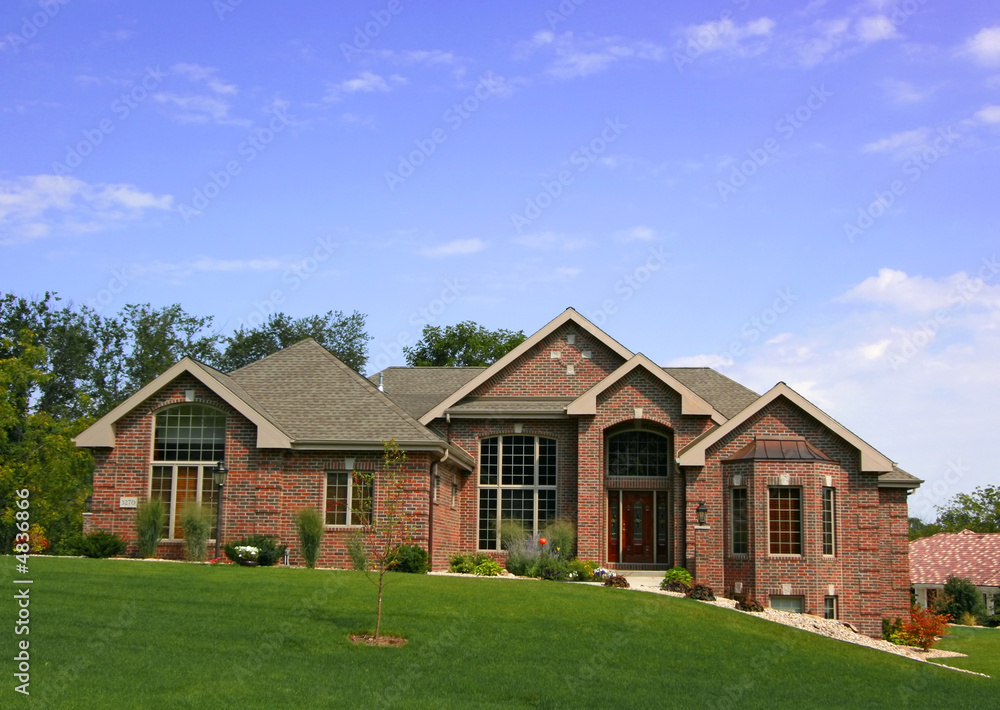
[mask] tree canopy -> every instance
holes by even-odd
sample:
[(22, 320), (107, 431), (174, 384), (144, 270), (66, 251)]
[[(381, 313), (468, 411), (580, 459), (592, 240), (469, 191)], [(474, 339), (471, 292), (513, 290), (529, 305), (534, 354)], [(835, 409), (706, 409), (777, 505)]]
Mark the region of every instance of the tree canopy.
[(966, 529), (982, 533), (993, 533), (1000, 532), (1000, 487), (996, 486), (977, 487), (972, 493), (960, 493), (954, 496), (945, 504), (937, 507), (939, 523), (945, 531), (959, 531)]
[(223, 340), (224, 349), (217, 359), (216, 366), (226, 372), (233, 371), (307, 338), (313, 338), (350, 367), (360, 373), (367, 361), (369, 336), (365, 331), (365, 316), (356, 311), (346, 316), (339, 310), (320, 315), (293, 319), (283, 313), (272, 314), (264, 324), (254, 329), (242, 328)]
[(492, 331), (472, 321), (464, 321), (452, 326), (443, 327), (428, 325), (424, 326), (421, 339), (412, 346), (404, 348), (404, 353), (408, 366), (487, 366), (499, 359), (525, 340), (524, 332), (501, 329)]

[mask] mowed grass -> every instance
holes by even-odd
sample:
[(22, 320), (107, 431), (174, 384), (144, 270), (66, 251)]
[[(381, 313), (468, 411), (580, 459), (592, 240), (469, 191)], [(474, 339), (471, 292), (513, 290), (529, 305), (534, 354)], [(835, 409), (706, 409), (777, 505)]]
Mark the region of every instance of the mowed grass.
[[(960, 626), (952, 626), (948, 635), (937, 644), (936, 648), (968, 654), (966, 658), (948, 658), (937, 660), (941, 664), (986, 674), (994, 678), (1000, 679), (1000, 628), (975, 628)], [(1000, 697), (995, 705), (1000, 706)]]
[[(384, 631), (408, 638), (404, 648), (355, 647), (347, 636), (374, 628), (375, 588), (362, 573), (282, 568), (250, 568), (113, 560), (31, 558), (31, 631), (28, 637), (13, 635), (16, 612), (11, 592), (2, 596), (4, 679), (0, 707), (106, 708), (577, 707), (673, 708), (996, 707), (1000, 683), (835, 641), (701, 603), (629, 590), (536, 581), (393, 575), (385, 594)], [(13, 692), (15, 642), (31, 639), (31, 699)]]

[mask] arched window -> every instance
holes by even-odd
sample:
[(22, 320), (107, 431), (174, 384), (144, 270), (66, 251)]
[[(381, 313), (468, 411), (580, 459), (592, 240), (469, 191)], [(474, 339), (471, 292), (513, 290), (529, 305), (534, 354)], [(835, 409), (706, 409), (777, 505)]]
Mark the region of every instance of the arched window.
[(217, 490), (212, 477), (212, 469), (218, 461), (225, 458), (226, 415), (223, 411), (200, 404), (183, 404), (166, 409), (156, 414), (154, 426), (153, 459), (150, 489), (150, 497), (164, 502), (168, 515), (166, 534), (167, 539), (183, 539), (181, 518), (185, 505), (199, 503), (207, 508), (213, 522), (212, 537), (215, 535), (214, 523), (216, 518)]
[(499, 548), (500, 521), (517, 521), (530, 534), (535, 535), (556, 517), (556, 439), (519, 435), (487, 437), (480, 442), (479, 470), (479, 519), (478, 544), (480, 550), (495, 550)]
[(636, 476), (643, 477), (668, 476), (671, 470), (673, 457), (671, 439), (667, 436), (644, 430), (631, 430), (611, 435), (607, 442), (607, 463), (609, 476)]

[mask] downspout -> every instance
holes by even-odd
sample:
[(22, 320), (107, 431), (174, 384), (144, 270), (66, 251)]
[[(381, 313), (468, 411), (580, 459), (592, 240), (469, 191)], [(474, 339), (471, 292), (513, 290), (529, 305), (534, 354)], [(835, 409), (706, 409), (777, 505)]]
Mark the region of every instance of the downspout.
[(439, 464), (448, 460), (450, 456), (450, 449), (446, 449), (444, 454), (439, 461), (430, 463), (429, 472), (429, 504), (427, 541), (428, 553), (433, 568), (434, 551), (433, 542), (434, 520), (434, 494), (435, 476), (437, 475)]

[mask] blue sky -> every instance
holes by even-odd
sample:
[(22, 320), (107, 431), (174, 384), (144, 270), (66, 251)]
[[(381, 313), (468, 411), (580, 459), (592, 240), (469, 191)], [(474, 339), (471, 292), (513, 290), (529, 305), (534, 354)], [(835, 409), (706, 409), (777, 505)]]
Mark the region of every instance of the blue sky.
[(337, 309), (368, 314), (372, 370), (402, 362), (400, 347), (418, 339), (422, 325), (474, 320), (489, 327), (533, 331), (571, 305), (628, 347), (664, 365), (709, 365), (761, 392), (783, 380), (927, 483), (911, 501), (911, 511), (930, 519), (938, 502), (998, 479), (997, 403), (1000, 398), (1000, 218), (996, 173), (1000, 143), (1000, 10), (995, 3), (941, 0), (687, 3), (583, 1), (457, 3), (428, 1), (131, 3), (113, 0), (11, 0), (0, 11), (0, 126), (0, 288), (25, 296), (54, 290), (66, 299), (114, 314), (126, 303), (181, 304), (191, 313), (212, 316), (221, 332), (259, 323), (275, 309), (298, 317)]

